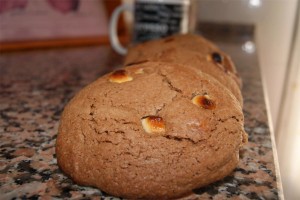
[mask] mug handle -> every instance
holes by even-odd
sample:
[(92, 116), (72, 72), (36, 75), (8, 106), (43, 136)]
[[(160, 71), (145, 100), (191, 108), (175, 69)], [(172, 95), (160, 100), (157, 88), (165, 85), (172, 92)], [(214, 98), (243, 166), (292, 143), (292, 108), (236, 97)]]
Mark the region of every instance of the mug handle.
[(127, 53), (127, 49), (121, 45), (120, 41), (118, 37), (117, 30), (117, 26), (120, 15), (123, 11), (133, 11), (133, 6), (132, 6), (128, 4), (122, 4), (116, 8), (112, 14), (109, 26), (109, 34), (110, 42), (112, 46), (115, 51), (122, 55), (124, 55)]

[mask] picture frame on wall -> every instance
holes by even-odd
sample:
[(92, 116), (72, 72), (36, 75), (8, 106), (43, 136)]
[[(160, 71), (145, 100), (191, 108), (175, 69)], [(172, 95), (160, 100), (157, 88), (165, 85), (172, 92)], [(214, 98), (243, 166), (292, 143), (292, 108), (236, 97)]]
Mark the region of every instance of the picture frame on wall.
[[(0, 51), (4, 51), (28, 49), (40, 48), (59, 47), (86, 45), (109, 44), (108, 31), (108, 25), (110, 16), (114, 9), (121, 3), (120, 0), (0, 0)], [(124, 39), (126, 36), (126, 29), (123, 21), (121, 21), (119, 27), (119, 33)]]

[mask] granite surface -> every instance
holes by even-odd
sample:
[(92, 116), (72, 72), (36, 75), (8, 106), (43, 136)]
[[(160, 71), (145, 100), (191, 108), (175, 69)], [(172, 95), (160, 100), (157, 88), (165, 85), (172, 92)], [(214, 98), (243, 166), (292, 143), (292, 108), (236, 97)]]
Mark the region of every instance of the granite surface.
[[(65, 105), (75, 93), (85, 85), (94, 80), (101, 75), (119, 66), (122, 62), (122, 58), (114, 54), (109, 47), (104, 46), (100, 47), (90, 47), (70, 49), (57, 49), (38, 51), (4, 53), (0, 55), (0, 182), (0, 199), (115, 199), (97, 189), (88, 187), (82, 187), (73, 183), (71, 179), (65, 176), (57, 166), (55, 152), (55, 143), (60, 115)], [(249, 54), (241, 50), (242, 42), (218, 43), (223, 49), (232, 55), (243, 81), (244, 110), (245, 118), (245, 129), (249, 135), (249, 142), (240, 152), (240, 163), (232, 174), (220, 181), (203, 188), (195, 189), (194, 194), (184, 199), (280, 199), (276, 173), (272, 144), (268, 122), (259, 68), (256, 53)]]

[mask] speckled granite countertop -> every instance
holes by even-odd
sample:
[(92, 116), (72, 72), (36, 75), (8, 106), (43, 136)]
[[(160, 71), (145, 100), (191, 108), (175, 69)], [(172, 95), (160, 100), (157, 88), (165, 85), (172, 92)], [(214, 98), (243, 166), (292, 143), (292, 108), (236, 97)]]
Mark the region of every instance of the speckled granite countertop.
[[(113, 53), (109, 47), (90, 47), (70, 49), (57, 49), (38, 51), (7, 53), (0, 55), (0, 179), (0, 199), (114, 199), (105, 193), (93, 188), (79, 186), (75, 184), (61, 172), (56, 163), (55, 150), (55, 144), (59, 119), (63, 107), (78, 90), (102, 74), (120, 65), (122, 59)], [(223, 180), (202, 188), (194, 190), (194, 194), (186, 198), (187, 199), (279, 199), (278, 178), (276, 174), (272, 144), (268, 122), (259, 68), (256, 53), (248, 54), (241, 50), (241, 42), (232, 43), (228, 42), (218, 44), (232, 56), (237, 65), (238, 70), (243, 80), (244, 111), (245, 117), (245, 128), (249, 135), (249, 142), (241, 151), (240, 156), (241, 160), (234, 172)]]

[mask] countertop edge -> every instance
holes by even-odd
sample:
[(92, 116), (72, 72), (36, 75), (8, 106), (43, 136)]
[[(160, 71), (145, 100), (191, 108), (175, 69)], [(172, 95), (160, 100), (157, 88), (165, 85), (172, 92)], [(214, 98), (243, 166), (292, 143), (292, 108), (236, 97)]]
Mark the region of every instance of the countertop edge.
[(270, 112), (270, 108), (269, 97), (267, 91), (267, 89), (265, 77), (264, 77), (262, 72), (261, 71), (261, 67), (259, 67), (261, 75), (262, 86), (263, 86), (264, 99), (267, 111), (267, 114), (270, 132), (271, 141), (272, 145), (272, 149), (274, 158), (275, 171), (277, 179), (276, 181), (278, 189), (278, 195), (281, 200), (285, 200), (284, 195), (281, 176), (279, 163), (277, 149), (275, 140), (274, 125), (273, 127), (272, 117)]

